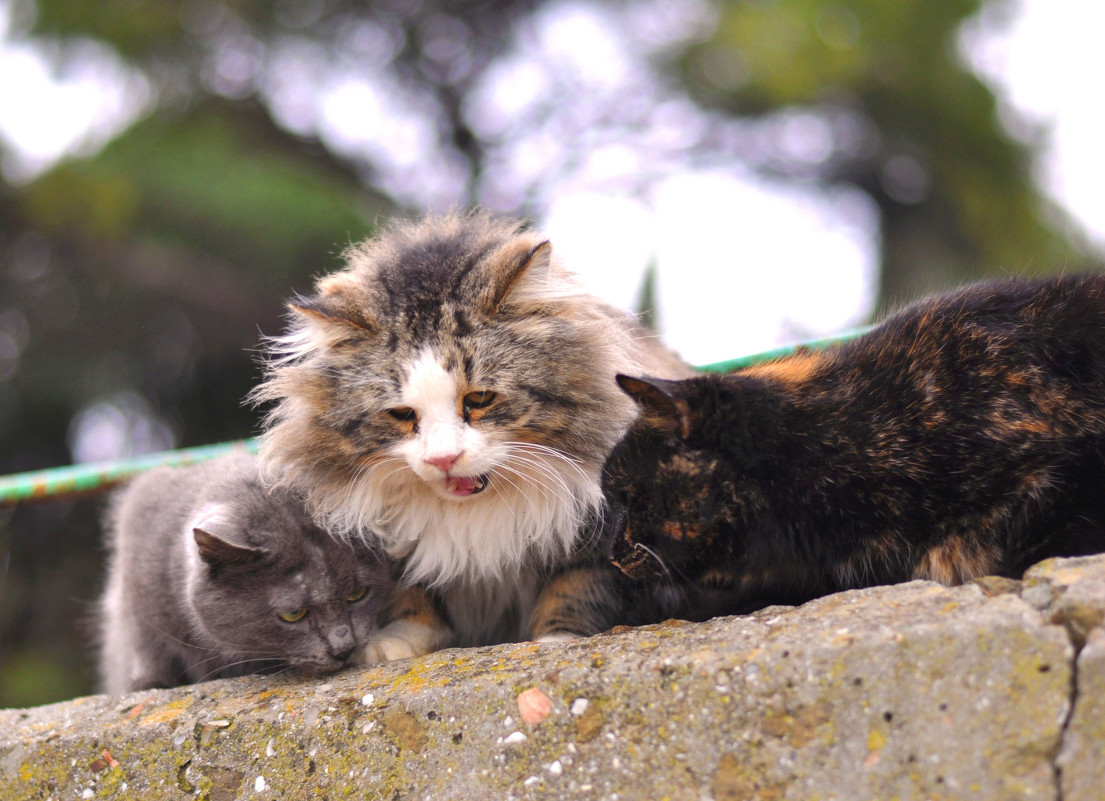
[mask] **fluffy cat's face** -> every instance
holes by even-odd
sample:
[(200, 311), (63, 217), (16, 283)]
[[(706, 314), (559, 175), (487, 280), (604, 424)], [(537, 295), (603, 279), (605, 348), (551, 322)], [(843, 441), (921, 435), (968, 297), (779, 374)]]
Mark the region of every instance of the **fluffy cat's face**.
[[(549, 245), (534, 237), (520, 237), (501, 243), (491, 255), (484, 250), (432, 253), (420, 264), (409, 253), (401, 262), (374, 264), (370, 294), (360, 295), (365, 280), (351, 281), (341, 275), (324, 285), (322, 294), (296, 305), (315, 336), (338, 335), (316, 352), (323, 379), (315, 388), (326, 393), (319, 421), (341, 438), (341, 447), (355, 459), (357, 469), (384, 470), (393, 488), (420, 486), (440, 498), (461, 502), (485, 501), (518, 484), (554, 482), (542, 467), (547, 459), (571, 462), (570, 453), (590, 457), (597, 446), (579, 433), (576, 413), (596, 413), (597, 402), (579, 376), (587, 355), (567, 321), (543, 315), (537, 318), (517, 304), (525, 299), (525, 285), (545, 281), (549, 268)], [(470, 261), (462, 271), (451, 261)]]
[(678, 382), (618, 376), (619, 385), (639, 403), (643, 414), (613, 450), (603, 469), (603, 490), (608, 512), (605, 534), (613, 563), (631, 578), (661, 577), (713, 586), (733, 581), (732, 569), (738, 568), (749, 529), (763, 525), (764, 511), (761, 494), (746, 465), (737, 462), (719, 446), (719, 435), (713, 430), (710, 415), (703, 415), (704, 407), (717, 405), (717, 398), (702, 396), (703, 385), (699, 379)]
[(229, 506), (212, 505), (204, 509), (192, 532), (200, 565), (191, 590), (191, 605), (207, 635), (244, 658), (257, 660), (259, 667), (288, 665), (313, 674), (329, 673), (342, 667), (377, 631), (379, 614), (395, 588), (388, 561), (366, 549), (338, 542), (305, 520), (279, 508), (266, 518), (253, 517), (245, 520)]
[(278, 355), (255, 398), (279, 402), (271, 414), (262, 457), (300, 487), (330, 530), (378, 537), (393, 555), (408, 557), (408, 577), (431, 582), (502, 574), (534, 559), (567, 552), (589, 511), (599, 505), (598, 476), (605, 455), (632, 414), (632, 406), (608, 380), (627, 331), (593, 308), (552, 260), (549, 244), (533, 233), (485, 215), (434, 219), (412, 226), (397, 226), (350, 254), (350, 268), (320, 281), (317, 295), (295, 301), (292, 331), (278, 341)]
[(528, 382), (527, 368), (506, 348), (496, 347), (492, 337), (482, 343), (473, 337), (411, 350), (393, 360), (397, 375), (387, 388), (372, 399), (378, 410), (372, 419), (364, 419), (364, 429), (351, 433), (351, 440), (364, 442), (368, 461), (391, 474), (380, 478), (395, 490), (424, 494), (456, 504), (496, 504), (519, 486), (555, 482), (560, 471), (572, 464), (564, 449), (571, 446), (570, 419), (560, 407), (545, 408)]

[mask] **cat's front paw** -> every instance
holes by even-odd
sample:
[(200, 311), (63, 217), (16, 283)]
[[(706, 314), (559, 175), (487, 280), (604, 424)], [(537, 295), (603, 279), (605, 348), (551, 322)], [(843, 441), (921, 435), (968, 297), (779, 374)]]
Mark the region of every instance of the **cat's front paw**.
[(428, 654), (442, 647), (442, 634), (437, 628), (410, 621), (398, 621), (388, 625), (379, 631), (353, 660), (354, 664), (368, 665)]

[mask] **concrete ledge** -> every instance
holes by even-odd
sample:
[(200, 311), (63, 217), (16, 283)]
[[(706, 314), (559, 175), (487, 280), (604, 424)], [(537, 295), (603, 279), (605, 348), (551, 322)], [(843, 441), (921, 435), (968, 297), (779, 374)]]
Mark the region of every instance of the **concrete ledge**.
[(231, 680), (119, 698), (96, 696), (33, 709), (0, 711), (0, 799), (134, 798), (139, 799), (524, 799), (551, 798), (694, 799), (1066, 799), (1097, 799), (1105, 782), (1105, 633), (1097, 626), (1105, 609), (1105, 557), (1043, 562), (1018, 583), (998, 580), (952, 588), (921, 582), (842, 593), (806, 604), (696, 624), (674, 622), (554, 645), (527, 644), (443, 651), (420, 659), (342, 672), (323, 682), (290, 676)]

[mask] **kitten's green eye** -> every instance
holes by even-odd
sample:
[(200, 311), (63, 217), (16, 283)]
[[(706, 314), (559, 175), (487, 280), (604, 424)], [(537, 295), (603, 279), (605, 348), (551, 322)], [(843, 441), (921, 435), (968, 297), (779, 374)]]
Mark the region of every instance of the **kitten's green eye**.
[(360, 587), (347, 596), (346, 600), (351, 603), (356, 602), (364, 598), (367, 593), (368, 587)]
[(472, 391), (465, 395), (463, 400), (464, 406), (468, 409), (480, 409), (488, 406), (494, 401), (498, 394), (493, 391), (489, 390)]
[(279, 612), (279, 617), (286, 622), (293, 623), (300, 621), (307, 615), (307, 608), (291, 611)]
[(395, 419), (400, 421), (407, 422), (415, 421), (417, 417), (415, 410), (409, 407), (396, 407), (387, 410), (388, 414)]

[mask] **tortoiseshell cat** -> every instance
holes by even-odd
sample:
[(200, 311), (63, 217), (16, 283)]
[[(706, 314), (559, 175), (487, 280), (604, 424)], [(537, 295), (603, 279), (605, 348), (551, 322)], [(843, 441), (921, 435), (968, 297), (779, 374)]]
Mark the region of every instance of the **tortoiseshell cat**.
[(775, 602), (795, 602), (843, 589), (922, 578), (953, 585), (986, 574), (1017, 576), (1040, 558), (1105, 551), (1105, 275), (1040, 280), (1020, 279), (981, 284), (917, 303), (856, 340), (821, 352), (801, 351), (780, 360), (731, 373), (676, 382), (618, 376), (619, 385), (641, 405), (641, 418), (615, 449), (604, 469), (604, 491), (611, 510), (606, 528), (615, 564), (636, 580), (664, 576), (674, 585), (713, 590), (725, 612), (740, 612)]
[(253, 399), (273, 402), (261, 453), (273, 478), (301, 490), (320, 523), (333, 533), (371, 538), (405, 561), (406, 578), (432, 590), (433, 604), (410, 594), (405, 617), (383, 631), (392, 638), (366, 655), (368, 661), (424, 653), (447, 644), (468, 645), (592, 634), (620, 620), (609, 584), (616, 577), (593, 546), (595, 522), (601, 510), (600, 472), (605, 457), (636, 416), (636, 407), (614, 384), (616, 373), (641, 371), (678, 378), (693, 373), (625, 314), (584, 293), (552, 255), (549, 242), (519, 222), (476, 211), (395, 223), (347, 253), (347, 269), (320, 279), (314, 296), (294, 299), (289, 332), (273, 341), (265, 379)]

